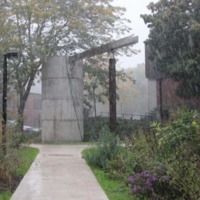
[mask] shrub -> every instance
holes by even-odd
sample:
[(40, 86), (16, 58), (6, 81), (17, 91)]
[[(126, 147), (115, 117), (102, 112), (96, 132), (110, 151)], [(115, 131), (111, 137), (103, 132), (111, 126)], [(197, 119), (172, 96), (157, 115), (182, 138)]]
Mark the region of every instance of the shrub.
[(98, 141), (100, 138), (101, 133), (102, 135), (102, 131), (101, 131), (104, 126), (104, 129), (108, 129), (109, 128), (108, 125), (108, 118), (102, 117), (85, 117), (84, 120), (84, 141)]
[(115, 135), (111, 133), (106, 129), (103, 128), (100, 133), (100, 137), (98, 142), (95, 148), (92, 149), (94, 150), (84, 156), (88, 163), (89, 163), (93, 166), (99, 168), (106, 169), (108, 161), (116, 154), (118, 150), (117, 141)]
[[(102, 132), (102, 127), (104, 127), (104, 129), (109, 129), (109, 118), (107, 117), (103, 117), (97, 116), (99, 117), (85, 117), (84, 120), (84, 141), (98, 141)], [(134, 134), (134, 135), (138, 135), (142, 128), (146, 127), (149, 122), (147, 119), (136, 120), (130, 119), (122, 119), (118, 118), (117, 121), (116, 136), (117, 134), (120, 139), (123, 139), (127, 137), (129, 137)]]
[(22, 145), (20, 144), (24, 144), (28, 142), (28, 140), (27, 136), (23, 133), (17, 132), (19, 133), (14, 133), (11, 135), (10, 142), (10, 147), (13, 148), (18, 148)]
[(165, 166), (161, 164), (160, 166), (155, 168), (151, 170), (146, 170), (128, 177), (127, 182), (127, 183), (131, 189), (131, 194), (137, 197), (142, 198), (146, 197), (150, 199), (164, 199), (168, 200), (175, 199), (179, 199), (179, 198), (181, 194), (171, 182), (171, 178), (167, 173), (166, 167)]
[(170, 154), (174, 152), (174, 151), (185, 150), (186, 147), (188, 152), (193, 154), (194, 152), (200, 155), (200, 115), (195, 111), (191, 111), (185, 110), (187, 111), (178, 110), (177, 114), (174, 117), (171, 121), (164, 126), (161, 130), (162, 137), (159, 142), (160, 142), (160, 146), (164, 151), (169, 153)]
[[(139, 172), (133, 169), (134, 174), (134, 181), (130, 183), (133, 191), (138, 195), (152, 199), (178, 199), (183, 200), (200, 199), (200, 151), (200, 117), (197, 112), (185, 109), (178, 109), (176, 113), (170, 121), (162, 126), (158, 122), (151, 125), (150, 135), (146, 135), (146, 145), (139, 145), (141, 149), (136, 148), (138, 153), (141, 157), (140, 162), (143, 158), (144, 163)], [(160, 182), (160, 178), (154, 171), (156, 163), (163, 163), (166, 168), (166, 175), (170, 177), (170, 181), (167, 185)], [(156, 178), (153, 183), (150, 192), (146, 187), (148, 180), (143, 178), (142, 175), (144, 170), (150, 170), (148, 176)], [(144, 155), (143, 151), (145, 151), (148, 157)], [(144, 150), (148, 148), (148, 152)], [(139, 144), (139, 142), (135, 143)]]
[[(2, 156), (1, 154), (0, 163), (0, 191), (3, 191), (12, 187), (11, 185), (13, 181), (13, 176), (17, 167), (19, 166), (19, 157), (17, 155), (17, 151), (16, 151), (12, 149), (7, 149), (7, 154), (6, 156)], [(1, 145), (0, 147), (1, 149)]]
[(128, 150), (123, 147), (119, 147), (118, 153), (109, 160), (108, 159), (107, 166), (107, 172), (108, 172), (110, 177), (113, 178), (124, 179), (129, 175), (132, 173), (133, 169), (135, 169), (137, 164), (136, 160), (135, 155), (134, 153)]
[(177, 190), (181, 191), (183, 195), (184, 199), (200, 199), (200, 186), (199, 188), (200, 182), (200, 115), (196, 111), (192, 111), (187, 109), (182, 109), (177, 111), (176, 115), (173, 118), (170, 123), (166, 124), (161, 130), (162, 137), (159, 141), (160, 144), (159, 151), (162, 155), (162, 158), (160, 155), (160, 160), (164, 160), (167, 161), (169, 172), (172, 177), (172, 181), (176, 186)]

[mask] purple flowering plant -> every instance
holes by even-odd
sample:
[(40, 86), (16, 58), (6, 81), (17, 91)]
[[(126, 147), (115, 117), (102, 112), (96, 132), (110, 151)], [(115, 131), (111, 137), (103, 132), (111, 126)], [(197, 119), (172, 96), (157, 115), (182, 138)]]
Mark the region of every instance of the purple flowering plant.
[(162, 165), (157, 168), (152, 170), (146, 170), (128, 177), (127, 182), (127, 183), (130, 187), (131, 191), (131, 194), (134, 195), (138, 196), (143, 195), (149, 197), (153, 195), (154, 194), (158, 194), (164, 192), (163, 190), (168, 190), (169, 188), (170, 178), (166, 173), (166, 171), (163, 165)]

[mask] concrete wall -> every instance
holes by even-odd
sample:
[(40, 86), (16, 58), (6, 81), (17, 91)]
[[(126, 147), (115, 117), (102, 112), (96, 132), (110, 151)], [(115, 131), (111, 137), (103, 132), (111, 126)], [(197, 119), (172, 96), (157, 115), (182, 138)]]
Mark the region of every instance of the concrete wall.
[(157, 107), (157, 82), (156, 80), (148, 79), (148, 111), (150, 112)]
[(72, 65), (69, 64), (67, 58), (59, 56), (54, 56), (52, 57), (48, 57), (42, 71), (42, 141), (64, 142), (65, 141), (81, 141), (83, 137), (83, 72), (82, 61), (79, 61)]

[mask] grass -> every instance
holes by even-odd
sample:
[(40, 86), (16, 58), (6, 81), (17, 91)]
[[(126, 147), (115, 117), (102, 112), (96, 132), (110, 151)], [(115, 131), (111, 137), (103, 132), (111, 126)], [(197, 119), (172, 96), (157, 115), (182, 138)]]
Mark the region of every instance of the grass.
[(0, 195), (0, 200), (9, 200), (12, 195), (10, 191), (5, 191), (7, 192), (1, 192)]
[(115, 180), (116, 179), (111, 179), (107, 176), (103, 170), (97, 169), (93, 167), (90, 166), (91, 169), (97, 180), (105, 192), (109, 199), (110, 200), (130, 200), (134, 198), (129, 195), (129, 189), (125, 184), (123, 181)]
[[(36, 157), (39, 152), (39, 150), (35, 148), (29, 147), (22, 147), (18, 152), (18, 156), (19, 156), (21, 161), (20, 166), (16, 169), (15, 176), (21, 177), (19, 176), (24, 176), (30, 167), (32, 163)], [(8, 191), (2, 192), (0, 192), (0, 200), (9, 200), (11, 198), (12, 194), (9, 190)]]
[[(128, 193), (130, 192), (129, 188), (128, 188), (123, 180), (112, 179), (108, 177), (108, 176), (103, 170), (95, 168), (92, 166), (88, 164), (90, 167), (90, 168), (95, 176), (97, 180), (106, 194), (109, 199), (110, 200), (134, 200), (134, 198)], [(90, 150), (91, 149), (86, 149), (82, 151), (83, 159), (85, 154), (86, 155)]]
[(39, 152), (39, 150), (35, 148), (29, 147), (25, 147), (21, 149), (20, 148), (19, 155), (21, 159), (21, 163), (19, 167), (16, 171), (16, 176), (24, 176), (30, 167), (30, 166)]

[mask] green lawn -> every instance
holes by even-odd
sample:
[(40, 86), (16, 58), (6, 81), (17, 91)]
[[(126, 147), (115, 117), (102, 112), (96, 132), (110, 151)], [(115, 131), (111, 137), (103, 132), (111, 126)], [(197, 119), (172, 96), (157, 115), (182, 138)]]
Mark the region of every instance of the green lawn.
[(91, 169), (99, 183), (105, 192), (109, 199), (110, 200), (133, 200), (133, 196), (132, 198), (129, 194), (130, 190), (129, 189), (125, 184), (123, 181), (116, 180), (108, 178), (108, 176), (106, 176), (105, 172), (99, 169), (96, 169), (90, 166)]
[[(95, 168), (94, 167), (89, 165), (91, 169), (97, 180), (106, 194), (109, 199), (110, 200), (134, 200), (134, 197), (132, 196), (130, 196), (130, 191), (128, 187), (126, 185), (124, 181), (109, 178), (103, 170)], [(84, 149), (82, 153), (83, 157), (91, 149)]]
[[(32, 163), (36, 157), (39, 152), (39, 150), (35, 148), (29, 147), (25, 147), (23, 148), (18, 151), (18, 155), (19, 155), (21, 159), (20, 158), (21, 162), (19, 168), (16, 169), (16, 174), (14, 175), (19, 176), (24, 176), (30, 167)], [(5, 191), (7, 192), (0, 192), (0, 200), (8, 200), (10, 199), (12, 195), (10, 191)]]
[(0, 192), (0, 200), (9, 200), (11, 196), (12, 195), (10, 191), (5, 191), (7, 192)]
[(16, 171), (16, 175), (19, 176), (24, 176), (30, 167), (30, 166), (39, 152), (39, 150), (35, 148), (29, 147), (25, 147), (21, 149), (20, 148), (19, 155), (22, 161), (19, 168)]

